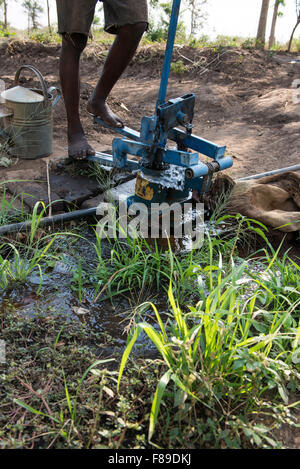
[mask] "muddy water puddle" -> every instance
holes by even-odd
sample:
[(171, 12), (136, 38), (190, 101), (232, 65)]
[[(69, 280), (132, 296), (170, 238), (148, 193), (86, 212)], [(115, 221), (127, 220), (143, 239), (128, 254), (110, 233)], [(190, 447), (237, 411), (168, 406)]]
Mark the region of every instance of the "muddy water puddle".
[[(63, 321), (74, 324), (80, 328), (82, 324), (90, 330), (91, 340), (91, 346), (106, 343), (106, 354), (122, 353), (125, 346), (129, 330), (133, 322), (146, 321), (151, 323), (155, 327), (154, 313), (150, 305), (137, 316), (136, 307), (146, 301), (152, 301), (162, 315), (168, 310), (166, 293), (148, 290), (141, 293), (137, 288), (133, 291), (128, 291), (109, 297), (109, 292), (107, 288), (95, 302), (95, 282), (85, 282), (80, 293), (76, 276), (78, 272), (78, 265), (80, 261), (83, 271), (88, 275), (96, 270), (98, 260), (95, 251), (96, 238), (91, 229), (85, 229), (80, 232), (80, 239), (70, 244), (67, 238), (58, 238), (53, 262), (47, 266), (42, 268), (42, 284), (39, 269), (34, 270), (27, 278), (25, 284), (12, 284), (0, 294), (0, 317), (11, 311), (22, 318), (49, 317), (59, 322)], [(139, 355), (152, 357), (156, 355), (156, 348), (143, 332), (138, 339), (135, 351)], [(105, 260), (110, 260), (112, 245), (103, 242), (101, 256)], [(219, 232), (214, 233), (210, 231), (212, 235), (219, 236)], [(264, 267), (254, 266), (262, 271)], [(169, 249), (168, 242), (164, 248)]]
[[(125, 346), (129, 330), (136, 306), (150, 298), (161, 311), (166, 307), (166, 303), (161, 299), (157, 298), (157, 293), (148, 292), (148, 297), (139, 298), (134, 294), (119, 294), (111, 297), (105, 292), (100, 299), (94, 302), (95, 294), (95, 288), (84, 287), (81, 300), (78, 297), (78, 288), (74, 288), (74, 274), (78, 266), (78, 260), (83, 259), (83, 269), (97, 265), (94, 246), (95, 238), (90, 232), (85, 232), (83, 238), (72, 249), (60, 255), (58, 260), (50, 268), (43, 270), (42, 281), (38, 269), (31, 273), (24, 284), (11, 285), (0, 294), (0, 316), (12, 311), (17, 317), (28, 318), (40, 317), (58, 319), (67, 323), (76, 323), (78, 328), (83, 323), (91, 332), (91, 345), (95, 346), (95, 336), (98, 343), (105, 342), (107, 354), (122, 353)], [(135, 353), (147, 357), (153, 357), (156, 353), (156, 349), (144, 333), (140, 334), (135, 349)], [(147, 322), (155, 316), (150, 306), (143, 312), (147, 317)], [(110, 246), (106, 245), (103, 251), (103, 258), (110, 256)], [(144, 315), (139, 319), (144, 320)]]
[[(132, 300), (123, 296), (117, 296), (111, 300), (105, 300), (97, 304), (93, 304), (92, 299), (93, 294), (87, 294), (81, 303), (73, 293), (65, 279), (61, 277), (59, 277), (60, 285), (54, 284), (52, 289), (50, 285), (43, 288), (38, 296), (29, 281), (23, 288), (16, 289), (6, 293), (1, 297), (0, 315), (5, 314), (5, 312), (13, 310), (15, 315), (27, 318), (43, 317), (48, 318), (59, 319), (59, 322), (63, 321), (77, 323), (77, 328), (82, 324), (86, 325), (91, 332), (91, 345), (95, 346), (95, 336), (99, 344), (104, 341), (109, 345), (106, 351), (107, 354), (123, 351), (126, 341), (131, 322), (130, 322), (133, 312)], [(136, 354), (151, 357), (157, 352), (155, 348), (143, 332), (137, 341)], [(148, 319), (153, 316), (150, 306), (147, 315)]]

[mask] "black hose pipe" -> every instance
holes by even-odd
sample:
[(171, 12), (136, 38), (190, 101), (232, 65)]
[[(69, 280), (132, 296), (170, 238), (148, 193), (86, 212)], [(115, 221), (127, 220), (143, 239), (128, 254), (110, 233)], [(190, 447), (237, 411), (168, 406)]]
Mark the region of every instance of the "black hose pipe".
[[(83, 218), (87, 218), (96, 214), (97, 207), (87, 209), (75, 211), (42, 218), (39, 223), (39, 227), (51, 226), (57, 223), (62, 222), (70, 221)], [(25, 231), (31, 228), (32, 223), (29, 219), (29, 221), (6, 225), (0, 226), (0, 236), (5, 234), (14, 232)]]

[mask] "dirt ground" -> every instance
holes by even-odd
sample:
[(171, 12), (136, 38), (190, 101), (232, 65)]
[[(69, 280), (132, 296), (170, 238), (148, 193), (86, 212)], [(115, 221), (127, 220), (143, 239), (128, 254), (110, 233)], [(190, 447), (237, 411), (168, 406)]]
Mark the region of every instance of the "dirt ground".
[[(177, 97), (189, 92), (196, 93), (196, 103), (193, 133), (221, 145), (226, 145), (228, 154), (234, 158), (234, 166), (227, 172), (234, 177), (241, 177), (300, 163), (300, 94), (297, 105), (297, 90), (291, 87), (297, 85), (296, 79), (300, 81), (300, 66), (299, 55), (280, 52), (273, 53), (254, 50), (225, 48), (214, 48), (195, 49), (176, 45), (173, 61), (182, 60), (185, 71), (179, 75), (172, 72), (169, 82), (168, 97)], [(141, 47), (132, 63), (114, 89), (109, 99), (112, 109), (122, 117), (128, 126), (139, 130), (141, 117), (153, 114), (159, 86), (164, 50), (163, 46), (155, 45)], [(11, 86), (14, 75), (19, 66), (23, 64), (34, 64), (43, 74), (48, 86), (59, 86), (58, 69), (60, 45), (43, 45), (38, 43), (12, 41), (0, 43), (0, 78), (6, 82), (7, 87)], [(86, 111), (86, 102), (99, 76), (107, 51), (107, 46), (90, 44), (84, 53), (81, 69), (82, 82), (81, 97), (81, 113), (83, 124), (90, 142), (99, 151), (110, 149), (114, 134), (94, 124), (92, 118)], [(66, 156), (66, 115), (62, 99), (54, 111), (54, 151), (52, 157)], [(25, 167), (35, 167), (43, 163), (37, 161), (19, 161), (13, 169), (21, 169)], [(38, 86), (26, 71), (21, 81), (24, 86)]]

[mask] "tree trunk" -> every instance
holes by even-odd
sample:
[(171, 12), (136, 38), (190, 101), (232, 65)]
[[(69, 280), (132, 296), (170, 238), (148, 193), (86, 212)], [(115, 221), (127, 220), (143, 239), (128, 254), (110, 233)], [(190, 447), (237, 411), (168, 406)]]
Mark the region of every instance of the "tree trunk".
[(271, 29), (269, 40), (269, 50), (274, 45), (275, 41), (275, 29), (278, 16), (279, 2), (279, 0), (276, 0), (275, 2), (273, 14)]
[(194, 7), (194, 3), (191, 3), (190, 8), (191, 6), (191, 31), (190, 35), (193, 36), (194, 32), (195, 24), (195, 17), (194, 19), (195, 12)]
[(270, 0), (262, 0), (262, 5), (259, 23), (256, 40), (256, 47), (259, 48), (264, 49), (265, 44), (266, 28), (268, 14), (269, 4)]
[(293, 29), (290, 39), (288, 46), (288, 52), (292, 51), (291, 50), (292, 43), (295, 31), (296, 31), (296, 29), (300, 23), (300, 16), (299, 16), (296, 24), (294, 28)]
[(47, 10), (48, 26), (48, 30), (51, 35), (52, 32), (50, 17), (50, 9), (49, 0), (47, 0)]
[(7, 0), (4, 0), (3, 4), (4, 6), (4, 29), (6, 29), (7, 31), (8, 26), (7, 11)]
[(36, 13), (34, 9), (32, 9), (31, 14), (31, 18), (32, 26), (33, 30), (36, 30), (38, 27), (37, 22), (37, 18)]

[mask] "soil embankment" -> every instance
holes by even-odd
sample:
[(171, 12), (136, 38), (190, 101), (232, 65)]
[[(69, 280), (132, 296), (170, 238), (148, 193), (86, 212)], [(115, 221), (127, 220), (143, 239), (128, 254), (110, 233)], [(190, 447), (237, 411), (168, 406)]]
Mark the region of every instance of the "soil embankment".
[[(233, 176), (244, 176), (292, 165), (300, 162), (300, 101), (295, 87), (300, 79), (300, 65), (297, 54), (292, 54), (236, 48), (210, 48), (196, 49), (189, 47), (175, 46), (173, 62), (182, 61), (177, 69), (181, 74), (172, 72), (169, 83), (168, 97), (177, 97), (189, 92), (196, 93), (196, 103), (193, 133), (222, 145), (226, 145), (228, 153), (234, 158), (234, 167), (228, 172)], [(109, 100), (112, 109), (121, 115), (127, 125), (138, 129), (142, 117), (153, 113), (157, 95), (164, 52), (163, 45), (148, 45), (140, 48), (135, 58), (113, 91)], [(0, 49), (0, 78), (6, 82), (7, 86), (11, 86), (15, 72), (19, 66), (26, 63), (34, 65), (43, 73), (48, 86), (59, 86), (58, 68), (60, 48), (60, 44), (46, 45), (33, 42), (20, 42), (16, 40), (2, 43)], [(81, 99), (82, 119), (88, 138), (97, 150), (111, 149), (112, 133), (96, 126), (85, 109), (88, 97), (96, 83), (109, 46), (90, 44), (84, 54), (81, 67), (82, 79)], [(66, 138), (66, 115), (62, 99), (54, 112), (54, 156), (65, 156)], [(22, 80), (24, 86), (32, 86), (34, 78), (26, 74)]]

